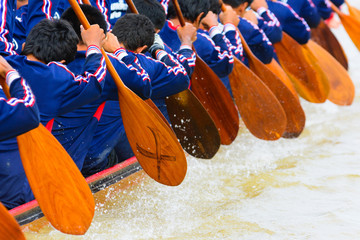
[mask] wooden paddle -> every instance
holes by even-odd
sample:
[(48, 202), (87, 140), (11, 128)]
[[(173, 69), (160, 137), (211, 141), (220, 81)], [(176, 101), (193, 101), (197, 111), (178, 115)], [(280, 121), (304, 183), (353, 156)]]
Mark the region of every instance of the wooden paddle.
[(360, 52), (360, 19), (358, 19), (350, 15), (347, 15), (343, 13), (332, 3), (331, 2), (331, 7), (333, 11), (337, 13), (346, 31), (353, 42)]
[(0, 201), (0, 240), (25, 240), (25, 237), (19, 225), (16, 221), (10, 214)]
[(290, 138), (298, 137), (304, 129), (305, 123), (305, 114), (302, 108), (298, 99), (297, 94), (294, 95), (289, 89), (281, 80), (277, 75), (276, 75), (257, 58), (252, 52), (241, 33), (238, 31), (245, 51), (247, 55), (250, 67), (254, 72), (269, 88), (274, 94), (279, 101), (285, 112), (287, 121), (286, 128), (283, 137)]
[[(166, 102), (168, 114), (173, 127), (173, 129), (183, 148), (187, 153), (197, 158), (210, 159), (216, 154), (220, 146), (220, 136), (215, 124), (211, 117), (193, 93), (188, 89), (187, 89), (179, 93), (167, 97)], [(132, 13), (139, 14), (132, 0), (126, 0), (127, 3)], [(152, 103), (158, 111), (162, 117), (166, 120), (156, 106)]]
[[(221, 144), (228, 145), (232, 143), (238, 134), (239, 126), (239, 115), (229, 92), (219, 78), (205, 62), (197, 55), (196, 58), (196, 66), (191, 78), (193, 92), (200, 101), (215, 123), (220, 133)], [(179, 4), (177, 0), (173, 0), (174, 6), (181, 26), (185, 26), (185, 21), (180, 8)]]
[(345, 2), (348, 8), (350, 15), (355, 18), (359, 20), (360, 20), (360, 10), (350, 5), (348, 1), (346, 0), (345, 1)]
[(297, 42), (284, 32), (283, 33), (283, 37), (280, 42), (273, 44), (276, 50), (280, 63), (284, 70), (288, 75), (299, 95), (303, 98), (310, 102), (317, 103), (321, 103), (325, 102), (329, 94), (330, 89), (328, 81), (326, 76), (323, 72), (318, 63), (316, 58), (313, 55)]
[(348, 62), (347, 57), (341, 45), (335, 36), (327, 25), (323, 20), (321, 20), (319, 25), (315, 28), (311, 28), (311, 39), (314, 41), (326, 50), (346, 69), (348, 69)]
[[(185, 155), (174, 133), (168, 126), (151, 108), (151, 107), (124, 85), (104, 50), (102, 48), (102, 53), (106, 61), (107, 67), (118, 88), (119, 100), (120, 108), (123, 119), (124, 126), (130, 145), (141, 166), (148, 175), (158, 182), (166, 185), (173, 186), (179, 185), (185, 177), (187, 169), (187, 164)], [(76, 0), (68, 0), (74, 10), (84, 28), (87, 29), (90, 25)]]
[(282, 136), (286, 128), (287, 121), (285, 113), (281, 105), (278, 100), (269, 88), (261, 81), (259, 77), (248, 68), (239, 60), (235, 58), (233, 71), (229, 76), (232, 91), (242, 119), (249, 131), (256, 137), (265, 140), (277, 140)]
[[(63, 147), (49, 131), (41, 124), (38, 127), (17, 137), (18, 146), (21, 158), (26, 175), (34, 195), (37, 200), (42, 211), (52, 225), (61, 232), (70, 234), (79, 235), (85, 234), (91, 223), (94, 215), (95, 205), (92, 193), (84, 178), (77, 167), (74, 162)], [(6, 85), (2, 85), (4, 92), (9, 99), (10, 94)]]
[(347, 71), (335, 58), (319, 45), (314, 42), (315, 41), (310, 40), (307, 44), (309, 48), (313, 53), (319, 60), (320, 67), (325, 71), (323, 72), (327, 75), (330, 85), (330, 92), (328, 98), (330, 101), (338, 105), (351, 105), (353, 101), (355, 94), (355, 88), (353, 83)]

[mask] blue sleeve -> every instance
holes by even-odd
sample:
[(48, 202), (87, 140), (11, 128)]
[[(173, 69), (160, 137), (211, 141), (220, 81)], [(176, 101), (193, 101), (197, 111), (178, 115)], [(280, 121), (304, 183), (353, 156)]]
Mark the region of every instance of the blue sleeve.
[(241, 61), (246, 65), (248, 65), (248, 61), (243, 50), (243, 48), (241, 40), (235, 26), (232, 24), (225, 24), (224, 27), (223, 31), (227, 40), (228, 42), (229, 40), (230, 48), (230, 49), (235, 57)]
[(44, 18), (51, 19), (54, 15), (58, 7), (60, 0), (30, 0), (28, 4), (28, 14), (26, 26), (26, 35), (28, 35), (32, 28)]
[(271, 43), (262, 30), (258, 28), (258, 27), (247, 20), (243, 18), (240, 18), (239, 26), (238, 27), (245, 40), (256, 57), (265, 64), (266, 64), (271, 62), (274, 55), (274, 51), (273, 47)]
[(280, 22), (282, 29), (299, 43), (302, 44), (306, 44), (310, 38), (310, 29), (307, 23), (288, 5), (279, 1), (277, 2), (267, 1), (269, 8), (276, 16)]
[(331, 0), (331, 2), (332, 2), (338, 7), (339, 7), (344, 4), (344, 0)]
[[(142, 54), (137, 54), (137, 58), (136, 63), (140, 65), (149, 75), (151, 80), (152, 88), (152, 94), (151, 99), (158, 99), (178, 93), (184, 90), (189, 88), (190, 80), (185, 69), (176, 59), (169, 55), (164, 51), (159, 51), (157, 54), (157, 59), (161, 59), (169, 63), (168, 65), (161, 61), (153, 59)], [(162, 58), (167, 58), (166, 60)]]
[(4, 92), (1, 89), (0, 94), (0, 141), (11, 138), (31, 130), (39, 125), (39, 112), (37, 106), (35, 102), (35, 97), (26, 81), (20, 77), (18, 73), (14, 71), (10, 71), (7, 75), (7, 82), (11, 81), (10, 88), (11, 99), (6, 100)]
[[(110, 0), (91, 0), (90, 2), (92, 6), (96, 6), (104, 16), (107, 23), (108, 29), (109, 30), (111, 29), (110, 18), (111, 9), (110, 8)], [(65, 0), (67, 1), (69, 0)]]
[(281, 41), (282, 37), (282, 28), (279, 21), (278, 20), (274, 14), (269, 11), (271, 10), (263, 9), (259, 9), (258, 12), (260, 16), (258, 19), (258, 24), (259, 28), (263, 30), (263, 31), (270, 41), (272, 43), (276, 43)]
[(321, 18), (325, 20), (331, 17), (332, 11), (331, 7), (328, 0), (308, 0), (311, 1), (316, 6), (317, 10), (321, 17)]
[[(146, 71), (143, 70), (140, 66), (136, 64), (136, 57), (133, 55), (129, 55), (124, 49), (120, 49), (115, 52), (116, 55), (108, 54), (109, 58), (124, 84), (136, 94), (143, 99), (151, 98), (152, 89), (150, 79)], [(109, 72), (107, 72), (103, 92), (101, 98), (105, 101), (109, 100), (113, 100), (118, 101), (118, 90), (116, 85), (112, 77)]]
[(85, 72), (81, 75), (76, 76), (71, 72), (65, 66), (58, 63), (54, 62), (49, 63), (49, 67), (52, 67), (58, 69), (66, 76), (69, 78), (68, 85), (64, 87), (62, 101), (59, 110), (58, 115), (62, 115), (84, 105), (85, 105), (99, 98), (102, 91), (104, 85), (104, 81), (106, 74), (106, 70), (105, 61), (100, 51), (97, 47), (91, 46), (88, 48), (86, 60), (84, 67)]
[(304, 3), (299, 15), (303, 18), (305, 19), (310, 28), (315, 28), (319, 25), (321, 18), (319, 14), (315, 5), (311, 4), (308, 0), (304, 0)]
[(179, 61), (185, 69), (189, 77), (190, 75), (190, 78), (195, 68), (196, 54), (191, 48), (191, 47), (184, 46), (180, 47), (179, 51), (177, 52), (172, 51), (165, 43), (165, 51), (169, 54), (171, 55)]
[(19, 54), (20, 54), (22, 50), (22, 44), (25, 42), (26, 38), (26, 26), (28, 9), (28, 5), (25, 5), (16, 10), (16, 14), (14, 28), (13, 39), (14, 49), (18, 55)]
[(1, 1), (0, 6), (0, 14), (1, 18), (0, 23), (0, 55), (5, 56), (16, 54), (13, 48), (14, 48), (13, 44), (12, 43), (13, 38), (14, 22), (15, 18), (16, 0), (9, 0), (7, 1)]
[(221, 78), (228, 76), (231, 72), (233, 68), (234, 59), (232, 53), (229, 49), (225, 41), (225, 37), (216, 27), (212, 27), (208, 33), (204, 31), (202, 32), (198, 32), (197, 36), (197, 40), (194, 42), (194, 46), (198, 54), (209, 66), (217, 75), (220, 79)]

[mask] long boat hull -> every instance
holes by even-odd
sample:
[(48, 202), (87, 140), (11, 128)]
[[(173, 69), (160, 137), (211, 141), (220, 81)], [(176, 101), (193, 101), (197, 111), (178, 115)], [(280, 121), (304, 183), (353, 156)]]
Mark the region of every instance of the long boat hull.
[[(142, 169), (135, 156), (122, 162), (110, 168), (95, 174), (85, 179), (90, 187), (93, 194), (104, 189), (109, 186), (118, 182), (132, 174)], [(9, 211), (11, 215), (15, 218), (20, 225), (24, 225), (32, 222), (44, 216), (36, 200), (27, 203), (13, 209)]]

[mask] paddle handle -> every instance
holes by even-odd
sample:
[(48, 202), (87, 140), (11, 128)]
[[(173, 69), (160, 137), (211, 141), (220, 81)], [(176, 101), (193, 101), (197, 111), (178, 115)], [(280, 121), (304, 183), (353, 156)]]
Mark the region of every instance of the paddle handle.
[(330, 1), (331, 7), (331, 9), (339, 15), (344, 14), (338, 9), (340, 8), (338, 8), (331, 2)]
[(136, 14), (140, 14), (139, 13), (137, 9), (132, 0), (126, 0), (126, 2), (132, 13)]
[(175, 10), (179, 20), (181, 26), (184, 27), (185, 25), (185, 20), (182, 13), (180, 6), (178, 2), (178, 0), (172, 0), (172, 1), (174, 5)]
[[(102, 54), (105, 59), (107, 69), (114, 80), (115, 83), (119, 91), (120, 91), (126, 87), (118, 74), (115, 69), (109, 58), (103, 48), (102, 47), (101, 52)], [(84, 29), (86, 29), (90, 28), (90, 24), (87, 19), (85, 15), (79, 5), (76, 0), (69, 0), (69, 2), (74, 11), (82, 25), (83, 25)], [(86, 1), (87, 0), (83, 1), (86, 2)]]

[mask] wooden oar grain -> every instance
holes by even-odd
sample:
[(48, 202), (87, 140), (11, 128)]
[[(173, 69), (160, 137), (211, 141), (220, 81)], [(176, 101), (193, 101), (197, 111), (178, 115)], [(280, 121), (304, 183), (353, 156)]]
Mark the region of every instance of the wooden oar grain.
[[(103, 55), (106, 61), (107, 68), (118, 88), (119, 101), (121, 113), (123, 117), (123, 124), (131, 147), (140, 164), (146, 173), (152, 178), (158, 182), (166, 185), (173, 186), (179, 185), (185, 177), (187, 170), (187, 164), (184, 152), (174, 133), (162, 119), (153, 111), (149, 105), (142, 100), (134, 93), (126, 87), (117, 73), (106, 53), (102, 50)], [(89, 23), (76, 0), (69, 0), (70, 3), (84, 28), (86, 29), (90, 27)]]
[(280, 78), (276, 75), (257, 58), (252, 52), (241, 33), (239, 32), (240, 37), (245, 51), (247, 55), (249, 62), (250, 69), (252, 69), (257, 76), (265, 83), (274, 94), (279, 101), (285, 112), (287, 121), (286, 128), (283, 137), (289, 138), (298, 137), (304, 129), (305, 123), (305, 114), (301, 106), (297, 96), (292, 93), (286, 85), (282, 82)]
[(342, 106), (351, 105), (354, 99), (355, 93), (355, 87), (348, 73), (344, 67), (330, 54), (324, 49), (313, 41), (311, 39), (307, 44), (309, 48), (319, 60), (320, 67), (325, 71), (323, 72), (327, 75), (330, 85), (330, 92), (328, 98), (331, 102)]
[(358, 49), (360, 52), (360, 19), (354, 17), (350, 15), (347, 15), (342, 12), (332, 3), (331, 2), (331, 7), (334, 12), (336, 12), (340, 19), (345, 29), (352, 41)]
[[(228, 145), (234, 141), (238, 133), (239, 127), (239, 115), (231, 96), (226, 88), (219, 78), (207, 64), (197, 55), (196, 58), (196, 66), (191, 78), (192, 86), (192, 91), (199, 100), (214, 121), (220, 133), (221, 144)], [(174, 6), (181, 25), (185, 26), (185, 21), (180, 8), (179, 4), (177, 0), (173, 0)]]
[(316, 58), (308, 51), (283, 31), (283, 39), (279, 42), (274, 44), (275, 49), (281, 65), (286, 73), (287, 73), (296, 90), (301, 97), (310, 102), (317, 103), (321, 103), (325, 102), (329, 94), (330, 89), (328, 81), (326, 76), (323, 72), (318, 63)]
[(249, 69), (239, 60), (235, 59), (233, 71), (229, 76), (232, 91), (242, 119), (249, 131), (257, 138), (265, 140), (277, 140), (282, 136), (286, 128), (287, 122), (285, 113), (281, 105), (278, 100), (269, 88), (262, 82), (258, 76)]
[(25, 237), (19, 225), (16, 221), (10, 214), (0, 201), (0, 240), (25, 240)]
[[(188, 89), (187, 89), (179, 93), (166, 97), (166, 102), (168, 114), (174, 131), (183, 149), (189, 154), (197, 158), (210, 159), (216, 154), (220, 146), (220, 136), (215, 124), (211, 117), (193, 93)], [(126, 0), (127, 3), (132, 13), (139, 14), (132, 0)], [(158, 114), (166, 120), (159, 110)], [(156, 106), (152, 105), (153, 109), (155, 110)]]
[(326, 50), (346, 69), (348, 69), (348, 62), (347, 57), (341, 45), (338, 40), (324, 21), (322, 20), (319, 25), (315, 28), (311, 29), (311, 39), (314, 41)]
[[(40, 206), (44, 214), (52, 225), (61, 232), (69, 234), (80, 235), (85, 234), (91, 223), (94, 215), (95, 207), (95, 203), (90, 189), (81, 173), (72, 159), (63, 147), (49, 131), (41, 124), (38, 127), (17, 137), (18, 146), (23, 166), (32, 191)], [(8, 98), (10, 98), (10, 94), (7, 87), (3, 85), (3, 89)]]

